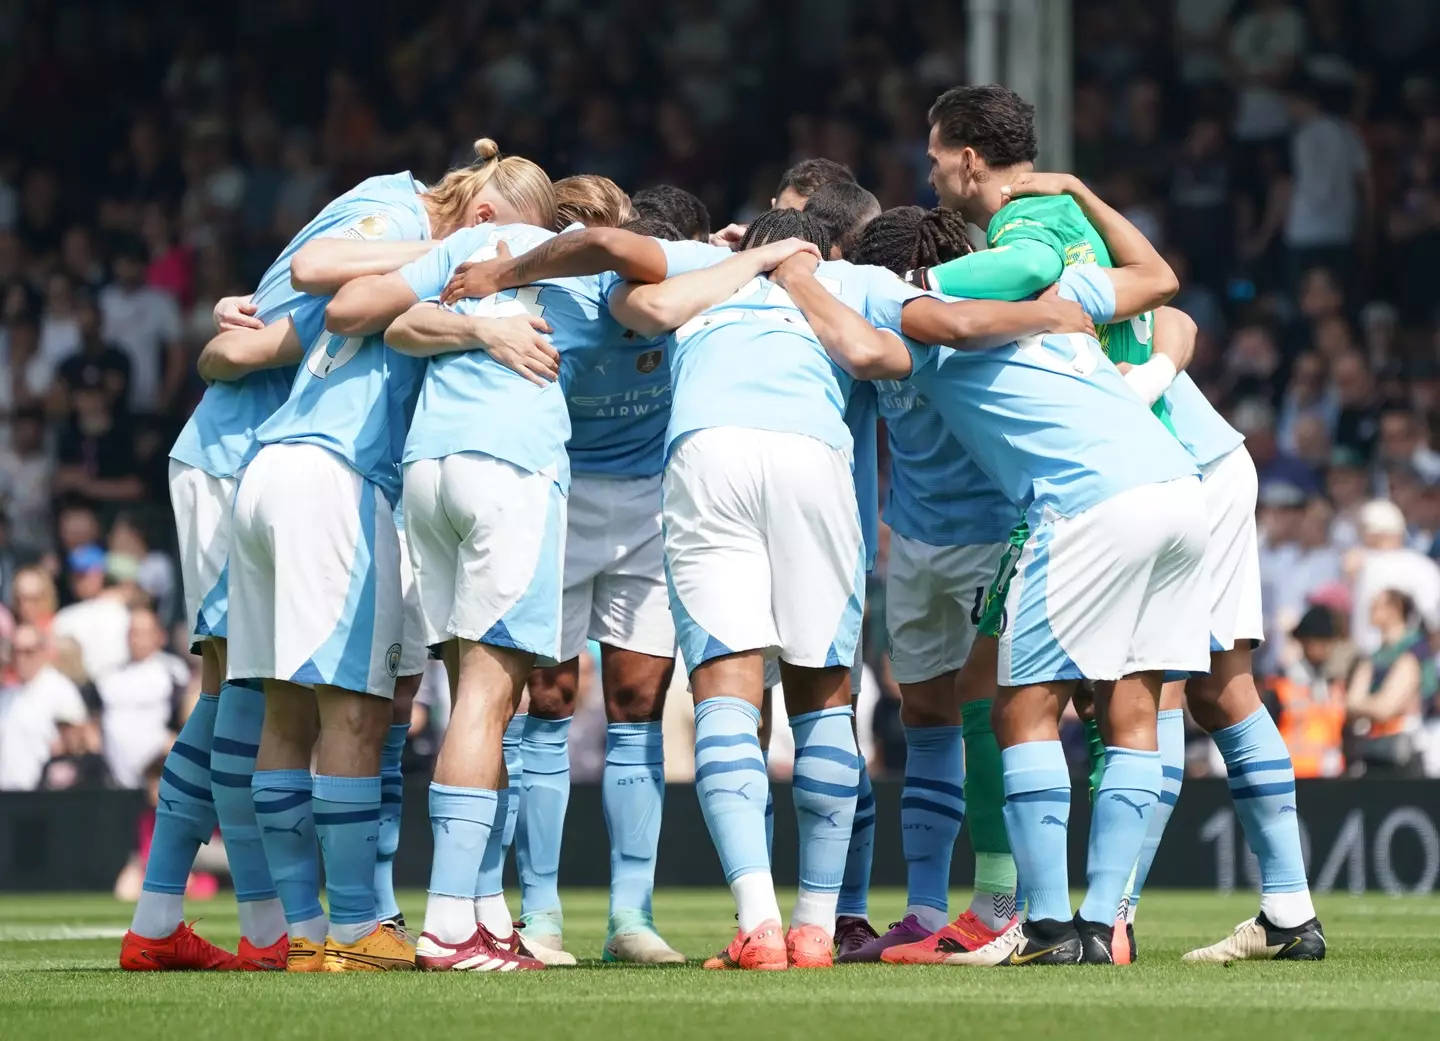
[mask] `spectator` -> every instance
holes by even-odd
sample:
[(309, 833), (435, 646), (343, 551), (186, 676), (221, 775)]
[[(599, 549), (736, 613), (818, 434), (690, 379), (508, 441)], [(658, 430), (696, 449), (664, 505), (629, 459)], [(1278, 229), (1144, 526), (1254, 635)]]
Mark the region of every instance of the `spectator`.
[(58, 609), (58, 597), (54, 582), (49, 573), (39, 567), (30, 566), (21, 569), (16, 573), (12, 585), (12, 602), (16, 619), (22, 625), (28, 625), (37, 629), (43, 634), (48, 634)]
[(106, 553), (99, 545), (86, 545), (71, 552), (68, 561), (72, 591), (76, 602), (60, 610), (54, 618), (53, 632), (56, 637), (70, 637), (79, 645), (86, 674), (91, 681), (98, 683), (129, 660), (130, 652), (128, 637), (131, 620), (126, 589), (106, 571)]
[(26, 307), (9, 316), (0, 339), (0, 414), (31, 408), (43, 404), (50, 386), (51, 371), (39, 353), (40, 326), (36, 315)]
[(11, 418), (8, 445), (0, 448), (0, 512), (9, 518), (15, 551), (24, 558), (37, 557), (48, 550), (52, 544), (51, 509), (52, 482), (56, 464), (44, 445), (44, 414), (37, 408), (31, 407), (15, 413)]
[(1231, 423), (1246, 439), (1246, 445), (1257, 469), (1262, 497), (1267, 485), (1284, 485), (1296, 491), (1302, 499), (1317, 488), (1316, 478), (1311, 468), (1296, 456), (1282, 451), (1276, 442), (1274, 411), (1266, 402), (1252, 399), (1242, 402), (1231, 417)]
[(1440, 625), (1440, 567), (1430, 558), (1406, 545), (1407, 529), (1404, 516), (1393, 502), (1377, 499), (1366, 504), (1359, 513), (1359, 528), (1362, 545), (1346, 556), (1345, 567), (1354, 589), (1351, 638), (1362, 653), (1371, 654), (1381, 647), (1382, 633), (1372, 620), (1370, 608), (1380, 593), (1390, 589), (1403, 594), (1414, 607), (1420, 620), (1431, 630)]
[(1332, 385), (1339, 409), (1336, 419), (1334, 436), (1336, 445), (1351, 449), (1367, 460), (1372, 459), (1379, 429), (1379, 404), (1375, 390), (1373, 377), (1364, 358), (1358, 351), (1348, 350), (1334, 360), (1332, 372)]
[(1425, 667), (1424, 637), (1416, 628), (1414, 605), (1407, 596), (1393, 589), (1383, 589), (1372, 598), (1368, 619), (1380, 639), (1377, 648), (1358, 664), (1350, 680), (1346, 704), (1352, 737), (1347, 755), (1352, 773), (1416, 776), (1422, 768), (1416, 737), (1425, 698), (1434, 694), (1434, 666)]
[(1305, 40), (1305, 20), (1297, 9), (1283, 0), (1257, 0), (1254, 9), (1237, 20), (1230, 37), (1229, 50), (1232, 71), (1241, 84), (1234, 128), (1235, 137), (1250, 142), (1277, 137), (1285, 132), (1288, 122), (1284, 96), (1279, 90), (1294, 70), (1303, 52)]
[(83, 746), (83, 732), (88, 716), (78, 688), (51, 665), (49, 638), (34, 625), (20, 625), (16, 632), (12, 647), (18, 683), (0, 693), (0, 789), (27, 791), (38, 788), (50, 758)]
[(103, 383), (78, 385), (72, 395), (73, 415), (60, 440), (54, 489), (58, 493), (73, 493), (100, 504), (132, 502), (144, 497), (145, 487), (138, 470), (133, 429), (127, 419), (117, 415), (118, 405), (112, 405)]
[[(159, 787), (164, 768), (164, 755), (155, 757), (144, 769), (143, 779), (146, 796), (146, 808), (141, 815), (138, 825), (137, 845), (118, 875), (113, 888), (113, 895), (117, 900), (133, 903), (139, 899), (154, 835), (157, 809), (159, 804)], [(224, 861), (224, 844), (213, 837), (209, 842), (201, 846), (194, 866), (205, 870), (192, 870), (187, 879), (184, 896), (188, 900), (209, 900), (218, 892), (218, 882), (211, 870), (223, 866), (228, 870), (228, 861)]]
[(1333, 390), (1326, 385), (1326, 361), (1315, 352), (1308, 351), (1296, 357), (1291, 369), (1290, 378), (1281, 403), (1277, 426), (1277, 434), (1280, 447), (1287, 452), (1296, 452), (1295, 426), (1303, 417), (1314, 416), (1320, 419), (1328, 433), (1333, 434), (1339, 414), (1339, 405)]
[(187, 361), (183, 350), (179, 307), (174, 296), (144, 284), (149, 255), (143, 241), (130, 236), (120, 242), (115, 260), (115, 281), (100, 292), (99, 306), (102, 319), (101, 338), (120, 346), (131, 362), (129, 406), (137, 412), (158, 412), (162, 402), (170, 401), (184, 380)]
[(1336, 513), (1331, 529), (1331, 538), (1339, 549), (1347, 549), (1360, 543), (1359, 515), (1362, 508), (1371, 498), (1373, 489), (1369, 470), (1364, 461), (1353, 449), (1340, 447), (1333, 449), (1325, 480), (1325, 492)]
[(154, 612), (147, 607), (134, 607), (128, 612), (128, 662), (96, 679), (96, 688), (102, 707), (102, 731), (105, 758), (115, 782), (123, 788), (140, 788), (146, 764), (158, 756), (163, 756), (184, 718), (178, 708), (189, 680), (189, 670), (181, 660), (163, 650), (167, 637)]
[(108, 538), (108, 560), (121, 560), (132, 562), (137, 586), (151, 601), (159, 618), (166, 622), (178, 616), (177, 592), (174, 563), (168, 555), (153, 549), (138, 518), (130, 514), (121, 514), (112, 522)]
[(76, 313), (76, 289), (70, 277), (58, 271), (50, 275), (47, 285), (39, 342), (39, 359), (52, 372), (63, 359), (79, 348), (80, 331)]
[(1294, 538), (1269, 549), (1268, 540), (1281, 537), (1274, 533), (1276, 525), (1274, 517), (1267, 518), (1267, 551), (1263, 561), (1262, 579), (1264, 592), (1262, 603), (1269, 622), (1266, 627), (1270, 642), (1278, 647), (1284, 634), (1297, 624), (1317, 589), (1341, 580), (1343, 572), (1341, 554), (1330, 539), (1330, 521), (1334, 511), (1324, 499), (1317, 496), (1308, 500), (1301, 508), (1298, 518), (1287, 516), (1281, 523), (1286, 534), (1293, 530)]
[(1290, 752), (1296, 777), (1337, 777), (1344, 771), (1343, 730), (1345, 718), (1345, 690), (1343, 680), (1346, 655), (1333, 615), (1328, 609), (1319, 606), (1308, 609), (1291, 634), (1301, 651), (1279, 676), (1271, 678), (1266, 685), (1265, 698)]

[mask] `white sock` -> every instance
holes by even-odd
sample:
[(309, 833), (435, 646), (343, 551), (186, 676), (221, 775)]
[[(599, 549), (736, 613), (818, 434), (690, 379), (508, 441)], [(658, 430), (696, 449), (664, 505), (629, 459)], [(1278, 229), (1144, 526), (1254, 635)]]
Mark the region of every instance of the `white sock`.
[(277, 942), (287, 931), (282, 905), (278, 897), (262, 900), (238, 903), (237, 907), (242, 936), (259, 948), (268, 947)]
[(1309, 889), (1297, 892), (1261, 894), (1261, 911), (1270, 922), (1279, 928), (1294, 928), (1315, 917), (1315, 911)]
[(183, 894), (168, 894), (142, 890), (134, 912), (130, 929), (138, 935), (151, 939), (162, 939), (171, 935), (183, 921)]
[(997, 931), (1003, 929), (1016, 914), (1014, 894), (975, 892), (969, 909), (982, 923), (992, 930)]
[(948, 916), (947, 912), (925, 905), (912, 904), (907, 906), (905, 915), (914, 915), (924, 929), (932, 933), (937, 932), (948, 923)]
[(803, 887), (799, 888), (790, 926), (807, 925), (818, 925), (833, 936), (839, 892), (817, 892)]
[(378, 919), (373, 918), (367, 921), (356, 923), (330, 923), (330, 937), (340, 944), (345, 945), (355, 944), (378, 928)]
[(1135, 922), (1138, 911), (1138, 901), (1132, 899), (1123, 906), (1124, 918), (1129, 925)]
[(303, 939), (315, 944), (323, 944), (329, 933), (329, 923), (326, 915), (322, 914), (304, 921), (290, 924), (287, 929), (289, 936), (293, 939)]
[(428, 896), (424, 919), (423, 931), (448, 944), (459, 944), (471, 938), (476, 930), (476, 901), (472, 898), (441, 895), (432, 893)]
[[(766, 921), (780, 921), (780, 912), (771, 875), (767, 872), (759, 871), (742, 875), (731, 882), (730, 887), (736, 903), (739, 929), (743, 933), (748, 933)], [(834, 907), (838, 901), (838, 893), (831, 901), (831, 915), (833, 924)]]
[(473, 901), (473, 920), (483, 926), (496, 938), (500, 940), (508, 939), (514, 931), (514, 921), (508, 909), (504, 893), (500, 893), (477, 897)]

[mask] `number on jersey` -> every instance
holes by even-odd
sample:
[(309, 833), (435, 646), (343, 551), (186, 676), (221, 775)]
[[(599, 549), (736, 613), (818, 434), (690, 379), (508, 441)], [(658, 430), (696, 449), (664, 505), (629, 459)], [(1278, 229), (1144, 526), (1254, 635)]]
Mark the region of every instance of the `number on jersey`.
[(1099, 355), (1094, 348), (1092, 339), (1083, 333), (1069, 333), (1027, 337), (1017, 341), (1017, 347), (1029, 359), (1047, 368), (1069, 375), (1089, 377), (1099, 365)]
[(327, 332), (324, 341), (316, 344), (315, 348), (311, 350), (306, 360), (306, 366), (311, 373), (319, 379), (324, 379), (335, 370), (343, 366), (355, 357), (363, 343), (365, 338), (355, 337), (344, 337)]

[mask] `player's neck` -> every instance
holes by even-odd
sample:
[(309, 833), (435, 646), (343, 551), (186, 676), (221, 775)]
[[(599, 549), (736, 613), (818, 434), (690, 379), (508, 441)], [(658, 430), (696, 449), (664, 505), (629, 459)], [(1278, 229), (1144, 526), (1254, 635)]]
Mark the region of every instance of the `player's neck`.
[(1003, 168), (993, 167), (985, 171), (983, 180), (977, 179), (977, 194), (971, 199), (971, 212), (964, 214), (968, 220), (984, 228), (999, 210), (1011, 200), (1000, 193), (1003, 186), (1011, 184), (1017, 176), (1033, 171), (1035, 164), (1026, 162)]

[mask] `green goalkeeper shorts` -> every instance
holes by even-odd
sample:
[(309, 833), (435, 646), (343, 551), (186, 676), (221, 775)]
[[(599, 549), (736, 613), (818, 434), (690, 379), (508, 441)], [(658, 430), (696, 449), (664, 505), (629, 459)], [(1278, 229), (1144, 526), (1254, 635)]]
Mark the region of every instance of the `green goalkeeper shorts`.
[(978, 635), (998, 638), (1003, 633), (1007, 622), (1005, 607), (1011, 580), (1018, 564), (1018, 559), (1029, 536), (1028, 522), (1023, 519), (1010, 533), (1007, 546), (998, 564), (996, 576), (986, 592), (977, 622)]

